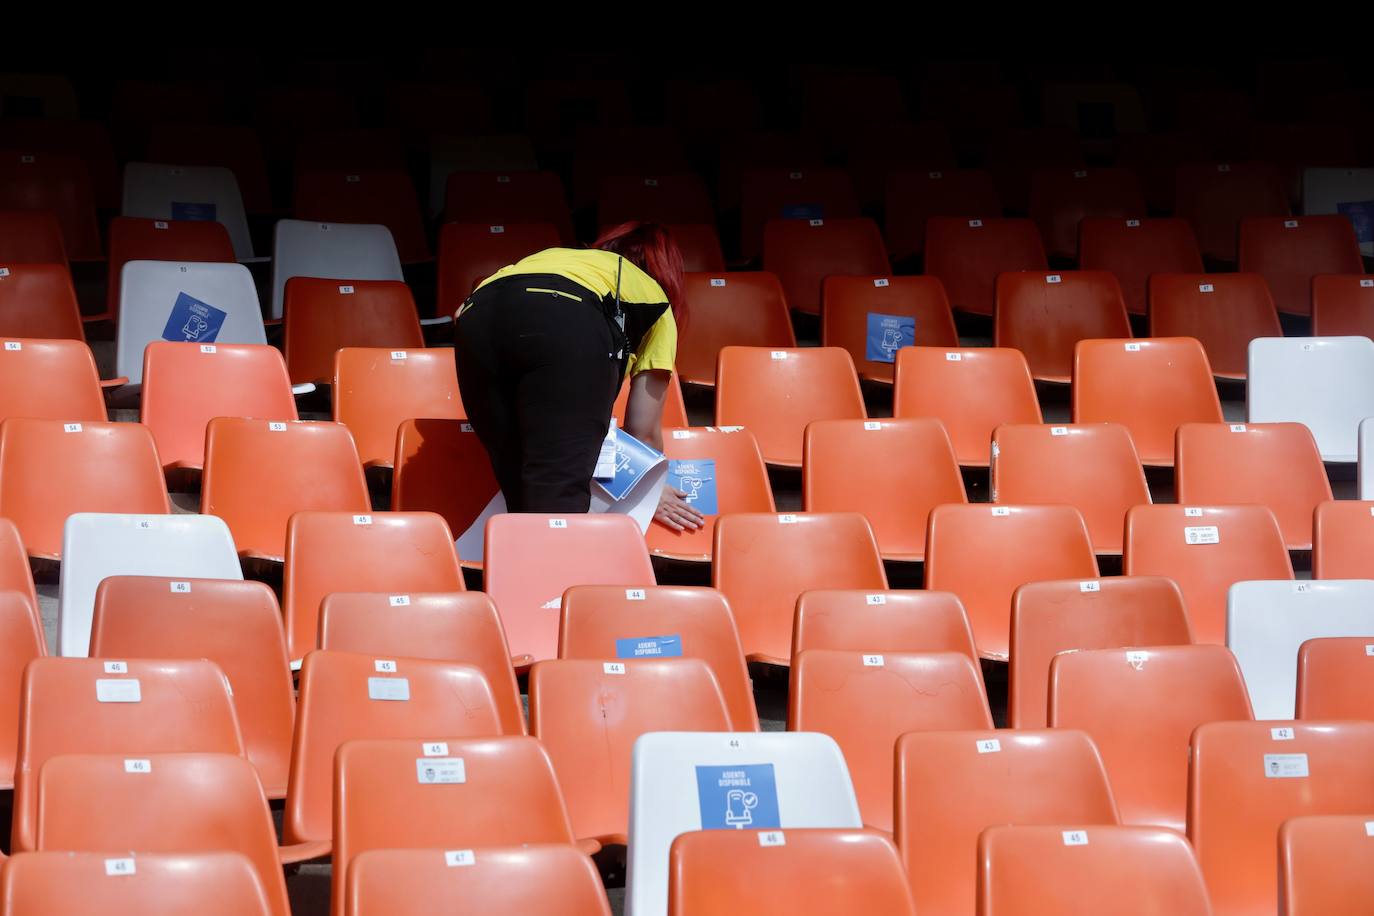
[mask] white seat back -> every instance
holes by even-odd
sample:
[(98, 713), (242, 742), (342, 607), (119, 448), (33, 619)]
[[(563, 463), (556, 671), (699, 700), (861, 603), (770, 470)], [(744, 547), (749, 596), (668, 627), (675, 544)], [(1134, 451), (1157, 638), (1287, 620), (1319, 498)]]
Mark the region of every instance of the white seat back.
[(1374, 341), (1364, 337), (1299, 337), (1290, 338), (1255, 338), (1248, 347), (1247, 422), (1298, 422), (1309, 426), (1324, 461), (1354, 463), (1357, 459), (1357, 432), (1363, 418), (1374, 415)]
[(272, 318), (282, 318), (286, 281), (295, 276), (336, 279), (405, 281), (393, 236), (385, 226), (375, 224), (323, 223), (284, 219), (276, 222), (272, 268)]

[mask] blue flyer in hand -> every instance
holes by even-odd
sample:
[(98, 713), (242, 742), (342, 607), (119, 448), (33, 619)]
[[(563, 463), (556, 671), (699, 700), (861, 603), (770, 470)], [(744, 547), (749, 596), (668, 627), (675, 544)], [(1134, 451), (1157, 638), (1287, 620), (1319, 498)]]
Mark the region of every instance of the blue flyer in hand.
[(216, 203), (178, 202), (174, 200), (171, 204), (172, 220), (201, 221), (216, 221)]
[(705, 516), (718, 514), (717, 485), (714, 459), (696, 459), (694, 460), (670, 460), (669, 465), (667, 485), (687, 494), (686, 501)]
[(615, 443), (614, 476), (609, 478), (597, 478), (598, 485), (614, 500), (619, 501), (659, 462), (663, 460), (663, 455), (651, 447), (639, 441), (617, 427), (614, 431)]
[(867, 316), (867, 332), (866, 357), (869, 361), (895, 363), (897, 349), (915, 345), (915, 318), (908, 316), (889, 315), (869, 312)]
[(1344, 202), (1336, 204), (1339, 213), (1348, 217), (1352, 223), (1359, 243), (1367, 243), (1374, 242), (1374, 201), (1362, 201), (1358, 202)]
[(781, 827), (773, 764), (755, 764), (751, 765), (697, 766), (698, 797), (702, 829), (775, 829)]
[(193, 297), (184, 292), (180, 292), (172, 308), (161, 339), (177, 342), (211, 343), (215, 341), (227, 316), (226, 312)]

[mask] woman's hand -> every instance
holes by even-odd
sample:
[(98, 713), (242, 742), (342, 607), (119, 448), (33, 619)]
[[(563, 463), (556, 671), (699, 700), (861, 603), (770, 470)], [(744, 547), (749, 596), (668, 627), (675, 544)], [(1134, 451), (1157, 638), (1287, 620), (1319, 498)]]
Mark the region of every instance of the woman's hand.
[(686, 493), (666, 485), (661, 492), (658, 508), (654, 516), (655, 520), (674, 531), (697, 530), (703, 527), (706, 518), (686, 501)]

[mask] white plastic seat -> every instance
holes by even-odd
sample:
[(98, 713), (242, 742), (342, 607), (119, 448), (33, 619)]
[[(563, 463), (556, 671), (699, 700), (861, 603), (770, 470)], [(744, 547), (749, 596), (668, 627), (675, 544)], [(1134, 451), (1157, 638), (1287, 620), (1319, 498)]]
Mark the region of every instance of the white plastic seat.
[(125, 166), (122, 215), (161, 220), (212, 220), (222, 223), (230, 236), (236, 257), (241, 261), (254, 258), (250, 232), (242, 196), (234, 173), (228, 168), (131, 162)]
[[(1374, 201), (1374, 168), (1306, 168), (1303, 173), (1302, 184), (1302, 211), (1306, 215), (1341, 214), (1341, 205)], [(1361, 235), (1360, 250), (1365, 257), (1374, 256), (1374, 239), (1367, 235)], [(1359, 234), (1359, 221), (1356, 225)]]
[(1374, 499), (1374, 422), (1370, 422), (1370, 418), (1361, 419), (1358, 429), (1358, 483), (1359, 499), (1364, 500)]
[(1229, 588), (1227, 606), (1227, 643), (1237, 658), (1249, 690), (1256, 719), (1294, 719), (1298, 649), (1305, 640), (1321, 637), (1366, 636), (1374, 633), (1374, 580), (1322, 580), (1318, 581), (1252, 581), (1236, 583)]
[(284, 219), (277, 222), (274, 234), (271, 317), (282, 318), (286, 281), (295, 276), (337, 279), (404, 281), (400, 260), (393, 237), (385, 226), (374, 224), (323, 223)]
[(636, 916), (667, 916), (669, 849), (677, 835), (701, 829), (751, 829), (821, 827), (858, 828), (862, 825), (857, 801), (843, 755), (832, 737), (816, 733), (716, 733), (660, 732), (643, 735), (636, 741), (633, 754), (626, 880), (626, 913)]
[(1324, 461), (1354, 463), (1357, 459), (1357, 429), (1363, 418), (1374, 415), (1374, 341), (1364, 337), (1298, 337), (1290, 338), (1256, 338), (1248, 347), (1247, 422), (1300, 422), (1310, 427)]
[(128, 378), (131, 386), (141, 385), (144, 351), (149, 341), (166, 340), (212, 345), (216, 343), (267, 344), (266, 335), (256, 287), (249, 269), (240, 264), (138, 260), (125, 263), (121, 274), (119, 315), (116, 339), (116, 374)]
[(100, 583), (109, 576), (129, 575), (243, 580), (243, 574), (229, 529), (219, 517), (204, 515), (133, 515), (79, 512), (68, 517), (64, 529), (57, 626), (57, 655), (85, 658), (88, 654), (95, 597)]

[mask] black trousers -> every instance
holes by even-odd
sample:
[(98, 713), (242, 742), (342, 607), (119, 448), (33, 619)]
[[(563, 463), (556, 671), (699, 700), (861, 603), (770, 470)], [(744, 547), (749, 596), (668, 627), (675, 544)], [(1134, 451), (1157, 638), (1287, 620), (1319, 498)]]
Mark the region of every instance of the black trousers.
[(585, 513), (589, 508), (591, 479), (619, 388), (623, 364), (601, 302), (582, 286), (557, 275), (518, 275), (502, 279), (478, 290), (456, 320), (455, 357), (462, 397), (471, 425), (486, 449), (510, 512)]

